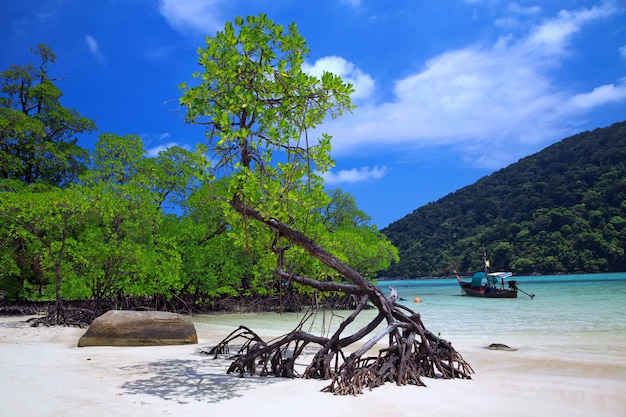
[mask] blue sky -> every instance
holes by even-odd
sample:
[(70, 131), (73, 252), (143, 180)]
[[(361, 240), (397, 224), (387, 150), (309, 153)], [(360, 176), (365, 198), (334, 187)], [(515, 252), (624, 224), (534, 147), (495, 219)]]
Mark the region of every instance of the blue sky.
[[(0, 0), (0, 69), (35, 61), (29, 49), (38, 43), (48, 43), (58, 58), (50, 70), (64, 94), (62, 103), (97, 122), (99, 133), (138, 134), (151, 154), (174, 144), (191, 149), (204, 138), (200, 128), (185, 125), (176, 110), (180, 82), (192, 82), (191, 74), (198, 70), (196, 50), (229, 19), (264, 12), (274, 21), (285, 25), (295, 21), (311, 51), (306, 67), (313, 73), (328, 69), (355, 85), (354, 102), (358, 107), (352, 114), (324, 124), (321, 129), (333, 136), (333, 154), (336, 166), (326, 179), (327, 184), (352, 194), (360, 207), (380, 229), (419, 208), (572, 134), (626, 120), (626, 4), (621, 0), (610, 1), (558, 0), (551, 1), (449, 0), (442, 2), (431, 0), (322, 0), (305, 2), (293, 0), (22, 0)], [(80, 136), (80, 145), (92, 150), (96, 134)]]

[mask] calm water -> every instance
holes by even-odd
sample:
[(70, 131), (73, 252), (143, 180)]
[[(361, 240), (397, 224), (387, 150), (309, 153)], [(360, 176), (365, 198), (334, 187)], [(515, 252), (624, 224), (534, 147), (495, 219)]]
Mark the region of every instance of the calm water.
[[(387, 294), (389, 285), (395, 285), (400, 297), (406, 300), (401, 303), (420, 314), (427, 329), (452, 342), (458, 349), (483, 347), (492, 343), (503, 343), (519, 349), (519, 354), (525, 355), (553, 357), (557, 355), (562, 359), (598, 361), (617, 360), (621, 362), (626, 359), (626, 273), (612, 274), (597, 274), (550, 276), (515, 276), (519, 288), (526, 292), (535, 294), (534, 300), (520, 292), (517, 299), (484, 299), (463, 295), (456, 279), (385, 281), (379, 283), (382, 290)], [(209, 326), (226, 334), (241, 325), (245, 325), (253, 330), (270, 328), (276, 335), (288, 333), (302, 318), (304, 314), (287, 314), (266, 313), (262, 314), (221, 314), (196, 317), (196, 324)], [(303, 329), (318, 334), (323, 334), (340, 323), (350, 312), (341, 311), (333, 313), (325, 312), (316, 315), (314, 320), (308, 323)], [(375, 309), (361, 314), (353, 327), (362, 326), (376, 314)], [(415, 297), (421, 298), (419, 304), (414, 301)]]
[[(401, 303), (420, 313), (425, 326), (433, 332), (439, 332), (446, 339), (463, 343), (479, 340), (486, 344), (503, 343), (518, 347), (525, 347), (536, 353), (557, 349), (567, 355), (604, 359), (608, 356), (626, 359), (626, 273), (547, 276), (515, 276), (518, 287), (529, 294), (535, 294), (534, 300), (520, 292), (517, 299), (484, 299), (463, 295), (456, 279), (398, 281), (384, 281), (379, 285), (387, 293), (389, 285), (395, 285), (400, 297), (407, 299)], [(421, 302), (415, 303), (414, 298), (419, 297)]]

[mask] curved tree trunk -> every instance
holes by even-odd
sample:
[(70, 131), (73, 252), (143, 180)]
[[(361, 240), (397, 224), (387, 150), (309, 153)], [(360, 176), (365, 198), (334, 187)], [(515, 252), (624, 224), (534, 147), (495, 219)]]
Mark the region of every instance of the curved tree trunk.
[[(397, 296), (394, 287), (389, 298), (385, 297), (381, 290), (369, 282), (357, 272), (306, 236), (273, 218), (266, 219), (257, 211), (247, 206), (236, 197), (231, 202), (232, 207), (242, 215), (264, 224), (279, 236), (304, 249), (311, 255), (341, 274), (349, 283), (322, 282), (311, 278), (290, 274), (282, 270), (280, 262), (277, 273), (280, 278), (294, 281), (321, 291), (339, 291), (359, 297), (360, 301), (353, 313), (345, 319), (331, 337), (318, 337), (302, 331), (306, 318), (290, 333), (270, 343), (265, 342), (248, 328), (240, 327), (210, 352), (215, 355), (228, 352), (228, 344), (233, 340), (241, 337), (247, 340), (238, 352), (228, 371), (238, 373), (241, 377), (247, 374), (272, 375), (282, 377), (297, 377), (294, 367), (295, 359), (311, 344), (318, 345), (317, 350), (310, 364), (305, 369), (303, 377), (333, 380), (323, 391), (342, 395), (362, 393), (365, 388), (373, 388), (388, 382), (394, 382), (399, 385), (425, 385), (420, 377), (463, 378), (469, 379), (473, 369), (450, 344), (425, 328), (418, 314), (404, 306), (395, 303)], [(345, 330), (363, 310), (367, 302), (371, 302), (378, 310), (378, 315), (364, 327), (345, 337)], [(370, 335), (384, 321), (386, 326), (349, 355), (345, 353), (346, 348)], [(374, 356), (365, 356), (386, 337), (389, 344)]]

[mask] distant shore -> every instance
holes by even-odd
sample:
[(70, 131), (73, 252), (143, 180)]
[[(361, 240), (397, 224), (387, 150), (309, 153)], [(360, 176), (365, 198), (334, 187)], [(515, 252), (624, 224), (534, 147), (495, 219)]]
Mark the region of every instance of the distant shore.
[[(424, 380), (428, 387), (386, 385), (356, 397), (339, 397), (319, 391), (328, 381), (251, 378), (239, 378), (225, 374), (227, 360), (212, 360), (198, 353), (199, 349), (214, 345), (233, 330), (224, 325), (224, 314), (194, 319), (199, 339), (199, 345), (188, 346), (124, 348), (103, 347), (77, 348), (77, 341), (86, 329), (63, 327), (30, 327), (23, 317), (0, 317), (0, 364), (5, 374), (0, 383), (3, 400), (2, 409), (8, 415), (65, 416), (88, 416), (93, 417), (123, 415), (143, 416), (216, 415), (233, 416), (252, 412), (256, 415), (287, 416), (343, 416), (349, 415), (438, 416), (553, 416), (557, 415), (607, 417), (626, 416), (626, 365), (623, 361), (594, 363), (561, 359), (559, 353), (523, 348), (513, 352), (487, 350), (480, 338), (465, 338), (455, 346), (476, 371), (472, 380)], [(277, 337), (275, 323), (283, 322), (291, 316), (277, 316), (274, 322), (263, 321), (264, 329), (254, 329), (260, 334)], [(229, 315), (230, 322), (237, 322), (238, 317)]]
[[(453, 279), (457, 277), (454, 275), (445, 275), (443, 276), (437, 276), (415, 277), (406, 277), (402, 276), (398, 277), (384, 277), (376, 278), (377, 281), (410, 280), (426, 280), (449, 279)], [(556, 272), (548, 274), (536, 273), (517, 273), (513, 272), (513, 276), (553, 276), (574, 275), (597, 274), (592, 272)], [(473, 273), (464, 272), (457, 275), (462, 278), (468, 278), (472, 277)], [(618, 272), (603, 272), (600, 274), (617, 274), (626, 272), (626, 271), (622, 271)]]

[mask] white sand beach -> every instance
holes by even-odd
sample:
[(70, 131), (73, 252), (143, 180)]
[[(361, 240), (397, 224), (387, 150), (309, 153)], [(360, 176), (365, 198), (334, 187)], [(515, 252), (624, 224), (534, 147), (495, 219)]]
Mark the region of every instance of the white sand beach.
[(197, 324), (199, 345), (156, 347), (97, 347), (77, 348), (77, 342), (86, 329), (63, 327), (30, 327), (25, 321), (28, 317), (0, 317), (1, 416), (85, 416), (92, 417), (130, 415), (135, 416), (238, 416), (247, 414), (261, 416), (395, 416), (483, 416), (558, 416), (581, 417), (626, 416), (626, 359), (587, 362), (584, 357), (563, 358), (558, 351), (530, 348), (535, 341), (520, 344), (515, 352), (486, 350), (483, 341), (466, 337), (454, 346), (476, 370), (472, 380), (424, 380), (428, 387), (386, 385), (359, 396), (342, 397), (320, 392), (326, 381), (243, 378), (225, 374), (228, 361), (216, 360), (198, 354), (198, 349), (214, 345), (227, 334), (224, 326), (213, 326), (205, 320)]

